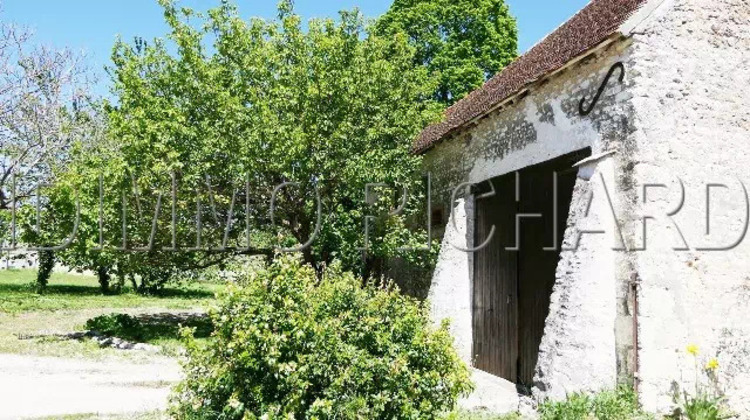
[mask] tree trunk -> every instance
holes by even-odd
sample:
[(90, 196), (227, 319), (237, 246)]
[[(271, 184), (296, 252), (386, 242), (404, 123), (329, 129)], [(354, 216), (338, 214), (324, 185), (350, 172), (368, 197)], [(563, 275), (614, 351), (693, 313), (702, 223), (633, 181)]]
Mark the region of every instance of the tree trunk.
[(116, 282), (115, 291), (116, 293), (120, 293), (122, 290), (125, 284), (126, 278), (125, 280), (125, 275), (119, 267), (116, 271), (116, 278), (117, 278)]
[(48, 283), (50, 277), (55, 265), (55, 259), (53, 251), (40, 251), (38, 257), (38, 264), (39, 264), (36, 282), (37, 291), (41, 293), (46, 287)]
[(97, 273), (98, 279), (100, 286), (101, 292), (104, 294), (108, 294), (110, 291), (110, 276), (108, 267), (102, 266), (97, 267)]
[(133, 274), (129, 274), (128, 276), (131, 282), (132, 287), (134, 292), (139, 292), (139, 287), (135, 278), (135, 275)]

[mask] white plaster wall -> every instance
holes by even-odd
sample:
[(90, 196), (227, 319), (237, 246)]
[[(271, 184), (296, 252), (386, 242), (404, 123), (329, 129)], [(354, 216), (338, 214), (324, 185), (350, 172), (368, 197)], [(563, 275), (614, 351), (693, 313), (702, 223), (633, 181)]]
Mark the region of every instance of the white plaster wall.
[(536, 370), (534, 396), (539, 400), (550, 398), (559, 400), (574, 392), (609, 390), (617, 383), (615, 328), (617, 312), (616, 290), (617, 284), (615, 265), (616, 250), (622, 246), (616, 226), (614, 210), (615, 184), (613, 157), (598, 164), (590, 182), (579, 178), (576, 184), (559, 264), (556, 273), (557, 280), (551, 297), (550, 310), (546, 323)]
[[(473, 219), (473, 201), (461, 199), (455, 205), (441, 245), (441, 251), (439, 255), (428, 296), (434, 321), (440, 323), (446, 319), (450, 320), (450, 329), (455, 341), (456, 348), (460, 356), (467, 364), (471, 365), (473, 360), (472, 353), (472, 292), (471, 273), (473, 265), (469, 255), (453, 246), (465, 249), (472, 247), (472, 223), (468, 223)], [(454, 219), (456, 223), (454, 228)]]
[[(665, 3), (665, 9), (635, 28), (632, 52), (633, 105), (636, 110), (632, 174), (638, 184), (657, 182), (667, 184), (671, 190), (651, 190), (649, 203), (638, 207), (640, 215), (662, 213), (679, 201), (679, 178), (685, 184), (685, 207), (673, 218), (690, 245), (687, 251), (674, 251), (673, 247), (683, 245), (675, 226), (664, 218), (649, 223), (647, 249), (633, 254), (633, 263), (640, 278), (640, 369), (642, 401), (649, 410), (668, 412), (674, 408), (671, 394), (676, 385), (689, 391), (694, 389), (695, 361), (684, 351), (691, 342), (700, 346), (699, 371), (709, 357), (718, 357), (720, 386), (725, 389), (731, 409), (743, 418), (750, 418), (750, 238), (745, 238), (741, 245), (729, 251), (705, 251), (697, 248), (731, 243), (744, 232), (746, 204), (738, 178), (750, 187), (750, 7), (748, 0), (675, 0)], [(705, 236), (705, 183), (724, 182), (731, 190), (716, 190), (712, 204), (712, 235)], [(640, 222), (634, 218), (627, 228), (641, 241)], [(643, 200), (640, 187), (636, 199)], [(704, 375), (699, 375), (701, 383), (708, 380)]]
[[(561, 104), (563, 94), (549, 97), (535, 95), (507, 112), (521, 114), (525, 122), (531, 124), (536, 135), (535, 140), (524, 144), (520, 149), (508, 145), (502, 156), (494, 155), (481, 155), (472, 163), (468, 181), (473, 182), (480, 182), (567, 154), (581, 149), (600, 146), (598, 132), (590, 120), (572, 118), (563, 111)], [(507, 127), (501, 118), (479, 126), (474, 135), (492, 137), (503, 139), (513, 128)], [(547, 104), (555, 115), (554, 121), (540, 119), (539, 107)], [(579, 80), (579, 86), (583, 88), (591, 85), (593, 79)], [(492, 130), (492, 134), (482, 132), (482, 130)]]

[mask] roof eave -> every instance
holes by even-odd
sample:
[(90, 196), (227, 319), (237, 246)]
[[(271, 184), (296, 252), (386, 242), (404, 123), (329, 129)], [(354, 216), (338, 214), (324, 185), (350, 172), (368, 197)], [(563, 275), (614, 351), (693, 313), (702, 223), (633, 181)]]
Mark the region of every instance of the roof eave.
[[(470, 127), (474, 125), (479, 121), (517, 100), (520, 96), (524, 95), (531, 91), (535, 85), (539, 84), (557, 75), (589, 57), (605, 49), (613, 44), (628, 37), (623, 32), (617, 31), (595, 46), (574, 57), (558, 68), (534, 80), (529, 81), (519, 90), (514, 94), (492, 106), (492, 107), (468, 121), (456, 127), (452, 128), (436, 140), (429, 143), (424, 147), (412, 149), (412, 153), (416, 155), (422, 155), (436, 146), (441, 143)], [(666, 0), (658, 0), (662, 2)]]

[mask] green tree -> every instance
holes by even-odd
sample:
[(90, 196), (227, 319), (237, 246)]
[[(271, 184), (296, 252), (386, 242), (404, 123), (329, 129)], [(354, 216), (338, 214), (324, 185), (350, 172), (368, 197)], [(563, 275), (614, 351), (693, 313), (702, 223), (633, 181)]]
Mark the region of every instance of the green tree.
[(516, 20), (512, 17), (504, 0), (395, 0), (388, 11), (377, 22), (377, 32), (381, 35), (407, 33), (410, 43), (416, 48), (415, 63), (425, 66), (440, 82), (433, 96), (441, 102), (449, 105), (464, 97), (506, 66), (517, 56), (517, 40), (518, 34)]
[[(54, 203), (65, 212), (75, 208), (70, 191), (79, 191), (82, 204), (79, 240), (59, 257), (75, 267), (97, 270), (102, 266), (113, 268), (118, 274), (146, 280), (143, 290), (158, 288), (167, 278), (183, 271), (219, 264), (233, 254), (272, 254), (274, 246), (294, 247), (313, 239), (320, 213), (319, 233), (312, 246), (303, 251), (305, 261), (320, 268), (334, 260), (342, 260), (348, 269), (376, 274), (382, 260), (398, 255), (426, 265), (432, 254), (400, 251), (401, 246), (425, 244), (425, 234), (405, 228), (406, 223), (424, 218), (420, 158), (409, 153), (412, 139), (439, 114), (439, 105), (429, 100), (435, 87), (425, 69), (412, 63), (415, 52), (403, 35), (383, 37), (370, 33), (360, 12), (341, 12), (340, 19), (311, 20), (306, 31), (288, 1), (281, 4), (278, 20), (240, 19), (236, 7), (228, 2), (201, 14), (167, 0), (161, 1), (171, 31), (166, 39), (115, 44), (111, 72), (116, 103), (107, 106), (107, 138), (99, 147), (83, 152), (60, 182)], [(202, 247), (218, 248), (225, 245), (234, 252), (193, 252), (186, 249), (196, 246), (198, 198), (202, 204), (201, 219)], [(106, 252), (91, 250), (99, 244), (99, 175), (103, 175), (103, 241)], [(122, 245), (122, 225), (127, 233), (129, 247), (154, 245), (149, 252), (120, 252), (112, 249)], [(365, 203), (365, 189), (368, 183), (385, 183), (375, 203)], [(364, 220), (369, 214), (378, 217), (371, 221), (367, 259), (362, 259)], [(400, 204), (402, 189), (408, 188), (407, 211), (396, 218), (386, 214)], [(299, 183), (279, 190), (273, 220), (269, 217), (271, 197), (275, 187), (285, 182)], [(175, 239), (182, 252), (163, 251), (172, 244), (172, 208), (176, 222)], [(151, 225), (160, 193), (163, 197), (156, 225)], [(177, 200), (171, 203), (172, 173), (175, 177)], [(316, 193), (320, 195), (322, 212), (318, 213)]]

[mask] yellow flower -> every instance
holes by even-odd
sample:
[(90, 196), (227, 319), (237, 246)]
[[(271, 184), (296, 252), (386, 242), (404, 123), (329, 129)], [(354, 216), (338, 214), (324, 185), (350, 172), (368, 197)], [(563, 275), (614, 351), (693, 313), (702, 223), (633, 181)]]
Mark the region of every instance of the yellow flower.
[(710, 359), (706, 365), (706, 369), (711, 371), (715, 370), (719, 368), (719, 363), (717, 359), (713, 358), (711, 359)]
[(687, 352), (692, 355), (695, 356), (696, 356), (699, 354), (699, 350), (698, 346), (694, 344), (691, 344), (687, 346)]

